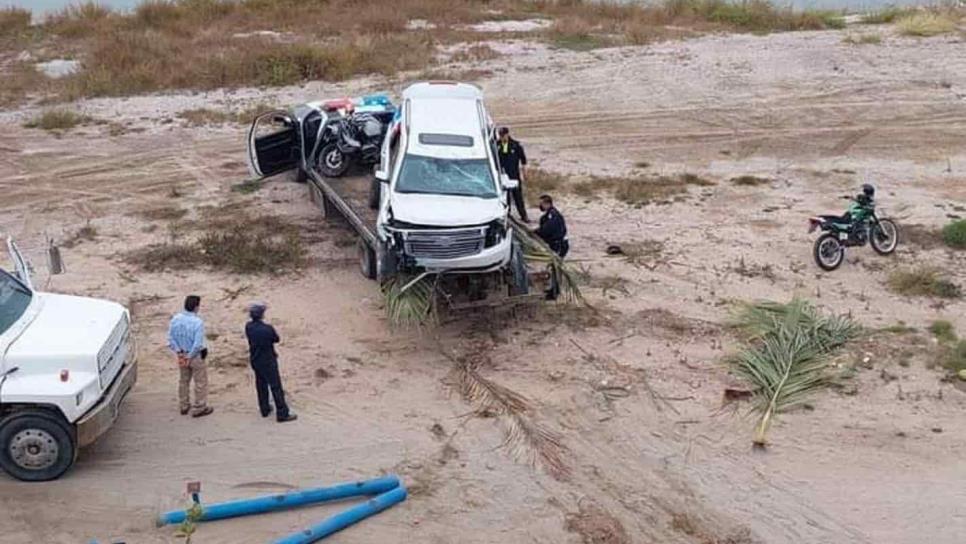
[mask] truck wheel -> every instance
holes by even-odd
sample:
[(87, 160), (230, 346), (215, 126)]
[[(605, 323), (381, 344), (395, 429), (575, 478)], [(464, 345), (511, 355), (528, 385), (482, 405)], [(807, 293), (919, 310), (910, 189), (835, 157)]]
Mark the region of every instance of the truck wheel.
[(364, 241), (360, 239), (358, 243), (358, 248), (360, 263), (360, 269), (363, 276), (371, 280), (375, 280), (377, 276), (377, 268), (375, 252)]
[(25, 481), (44, 481), (56, 479), (66, 472), (72, 465), (75, 459), (76, 449), (74, 441), (68, 429), (53, 417), (43, 413), (30, 411), (14, 413), (0, 421), (0, 468), (15, 478)]
[(529, 294), (529, 280), (525, 260), (524, 262), (523, 251), (515, 239), (512, 243), (512, 250), (510, 262), (511, 282), (509, 289), (509, 296), (520, 296)]
[(293, 172), (293, 181), (297, 183), (307, 183), (307, 174), (305, 170), (303, 170), (301, 166), (297, 166)]
[(389, 279), (395, 277), (398, 271), (398, 260), (396, 254), (389, 250), (383, 242), (378, 243), (377, 258), (377, 278), (380, 283), (383, 283)]
[(370, 209), (377, 210), (380, 204), (381, 188), (382, 182), (373, 176), (368, 197), (368, 205)]

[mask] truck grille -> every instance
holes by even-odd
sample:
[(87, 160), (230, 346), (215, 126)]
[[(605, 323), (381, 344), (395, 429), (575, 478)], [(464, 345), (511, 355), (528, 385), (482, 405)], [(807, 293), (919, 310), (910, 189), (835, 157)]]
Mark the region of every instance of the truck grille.
[(110, 385), (127, 356), (129, 347), (129, 317), (125, 314), (116, 326), (98, 356), (99, 381), (102, 391)]
[(453, 259), (471, 256), (480, 253), (484, 247), (485, 233), (485, 227), (476, 228), (422, 231), (409, 231), (405, 233), (405, 254), (416, 258), (437, 259)]

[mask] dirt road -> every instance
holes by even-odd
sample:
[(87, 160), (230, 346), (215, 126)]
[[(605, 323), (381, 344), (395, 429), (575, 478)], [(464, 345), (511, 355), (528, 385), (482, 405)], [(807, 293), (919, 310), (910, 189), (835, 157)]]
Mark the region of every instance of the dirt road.
[[(209, 501), (397, 472), (413, 490), (408, 502), (333, 538), (331, 542), (508, 543), (957, 543), (966, 529), (962, 418), (966, 394), (933, 367), (934, 345), (924, 327), (942, 317), (966, 333), (966, 303), (896, 297), (883, 286), (890, 270), (930, 262), (966, 286), (965, 255), (906, 240), (892, 259), (860, 249), (835, 273), (821, 274), (812, 262), (805, 220), (812, 213), (836, 213), (861, 182), (875, 181), (883, 207), (904, 226), (941, 227), (966, 204), (966, 62), (958, 37), (914, 41), (887, 35), (881, 45), (847, 46), (841, 32), (714, 37), (650, 46), (574, 54), (516, 42), (491, 44), (512, 55), (491, 65), (508, 67), (482, 82), (497, 121), (508, 123), (544, 169), (571, 174), (626, 174), (636, 168), (659, 173), (695, 172), (716, 182), (671, 205), (630, 208), (603, 195), (561, 197), (573, 241), (573, 258), (590, 273), (587, 291), (601, 316), (555, 306), (461, 318), (433, 333), (392, 332), (382, 317), (378, 290), (357, 273), (351, 239), (342, 227), (322, 223), (300, 185), (277, 179), (250, 195), (232, 187), (246, 178), (241, 127), (192, 128), (172, 120), (181, 109), (274, 100), (260, 91), (90, 101), (81, 105), (88, 114), (146, 130), (113, 136), (97, 125), (56, 137), (18, 127), (30, 111), (4, 112), (0, 140), (0, 229), (37, 248), (46, 234), (63, 241), (89, 223), (97, 234), (64, 251), (69, 273), (51, 279), (50, 290), (108, 297), (131, 305), (141, 347), (141, 377), (115, 430), (83, 454), (73, 471), (57, 482), (27, 485), (0, 475), (0, 542), (176, 542), (173, 529), (152, 526), (157, 511), (184, 505), (184, 481), (201, 480)], [(813, 408), (781, 416), (767, 453), (753, 453), (746, 406), (721, 407), (722, 390), (733, 383), (721, 361), (736, 344), (723, 325), (730, 301), (803, 295), (829, 311), (848, 312), (871, 330), (905, 323), (921, 332), (878, 332), (841, 357), (860, 369), (848, 387), (816, 396)], [(248, 214), (273, 214), (302, 225), (311, 248), (308, 265), (296, 274), (273, 277), (195, 270), (145, 274), (125, 258), (131, 250), (175, 237), (178, 222), (223, 212), (226, 202)], [(529, 399), (531, 420), (561, 436), (568, 474), (555, 477), (504, 446), (505, 420), (476, 417), (460, 396), (451, 358), (484, 353), (480, 373)], [(188, 291), (201, 294), (212, 348), (212, 416), (198, 421), (180, 417), (175, 406), (176, 373), (163, 345), (167, 319)], [(282, 373), (299, 421), (285, 426), (258, 418), (243, 343), (244, 303), (263, 297), (282, 336)], [(322, 518), (333, 506), (203, 525), (193, 541), (207, 543), (264, 542)], [(368, 80), (336, 86), (316, 84), (273, 92), (279, 104), (399, 84)], [(613, 243), (653, 248), (637, 263), (604, 255)], [(735, 186), (727, 180), (746, 173), (771, 180), (758, 187)]]

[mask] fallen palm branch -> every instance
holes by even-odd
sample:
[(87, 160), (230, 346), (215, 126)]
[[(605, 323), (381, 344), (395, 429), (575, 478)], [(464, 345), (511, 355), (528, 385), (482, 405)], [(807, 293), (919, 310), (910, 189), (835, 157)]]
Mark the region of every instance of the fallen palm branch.
[(500, 417), (505, 425), (506, 438), (502, 446), (507, 448), (513, 457), (534, 466), (541, 465), (554, 479), (563, 480), (569, 475), (569, 469), (564, 460), (565, 448), (556, 433), (536, 422), (529, 416), (532, 409), (528, 400), (519, 394), (482, 376), (477, 369), (489, 359), (484, 351), (478, 350), (467, 356), (458, 358), (450, 355), (441, 349), (442, 354), (455, 363), (454, 371), (461, 396), (468, 402), (475, 405), (475, 413), (488, 416)]
[(850, 318), (835, 316), (824, 316), (806, 301), (795, 299), (787, 304), (767, 302), (742, 305), (735, 314), (732, 324), (745, 335), (747, 347), (730, 360), (738, 376), (749, 383), (754, 392), (752, 399), (754, 409), (760, 414), (753, 443), (760, 448), (766, 446), (766, 436), (772, 422), (777, 414), (802, 405), (811, 393), (829, 384), (832, 378), (828, 370), (828, 356), (858, 334), (859, 328)]
[(514, 227), (513, 232), (515, 237), (520, 244), (526, 261), (546, 266), (559, 289), (564, 301), (571, 303), (587, 304), (581, 293), (579, 286), (580, 281), (578, 272), (553, 251), (545, 242), (531, 232), (526, 224), (513, 217), (508, 218)]
[(437, 293), (436, 277), (431, 275), (412, 277), (400, 275), (384, 282), (382, 287), (388, 319), (392, 325), (419, 327), (429, 324), (434, 324), (438, 322), (436, 299)]

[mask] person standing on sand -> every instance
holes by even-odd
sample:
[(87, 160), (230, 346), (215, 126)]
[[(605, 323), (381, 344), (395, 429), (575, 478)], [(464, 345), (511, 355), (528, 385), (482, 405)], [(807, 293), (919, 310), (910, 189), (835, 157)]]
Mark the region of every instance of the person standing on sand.
[(497, 142), (497, 151), (501, 169), (509, 178), (518, 180), (518, 186), (510, 192), (521, 220), (529, 223), (523, 191), (523, 184), (525, 180), (527, 160), (523, 146), (510, 136), (508, 128), (504, 126), (499, 129), (499, 138)]
[(267, 307), (265, 303), (257, 302), (249, 305), (249, 315), (251, 319), (246, 325), (245, 332), (249, 344), (251, 365), (254, 372), (257, 397), (260, 412), (263, 417), (268, 417), (273, 412), (268, 398), (270, 390), (276, 411), (276, 418), (278, 422), (287, 422), (296, 420), (297, 416), (291, 413), (285, 399), (278, 368), (277, 354), (274, 346), (281, 340), (272, 326), (264, 322), (264, 318)]
[[(181, 415), (186, 415), (191, 411), (193, 417), (202, 417), (213, 413), (213, 408), (207, 405), (208, 385), (206, 361), (207, 353), (204, 323), (197, 313), (200, 306), (200, 297), (196, 295), (188, 295), (184, 302), (184, 310), (172, 317), (169, 327), (168, 338), (168, 346), (176, 356), (180, 374), (178, 394)], [(189, 389), (191, 381), (194, 381), (194, 405), (190, 404)]]

